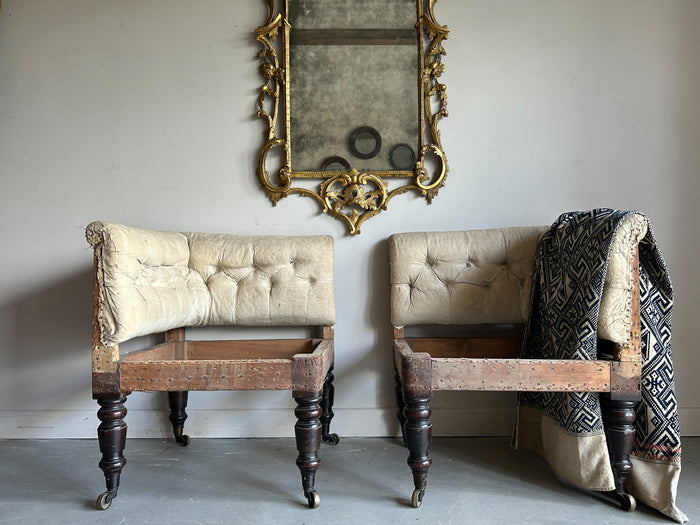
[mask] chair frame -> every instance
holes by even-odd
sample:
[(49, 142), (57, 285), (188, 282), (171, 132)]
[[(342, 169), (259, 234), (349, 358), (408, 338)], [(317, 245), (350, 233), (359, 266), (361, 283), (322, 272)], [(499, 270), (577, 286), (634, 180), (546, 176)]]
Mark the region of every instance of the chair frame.
[(205, 341), (187, 340), (185, 328), (177, 328), (164, 332), (164, 343), (120, 355), (118, 345), (102, 345), (98, 315), (100, 290), (97, 275), (98, 261), (95, 253), (92, 343), (92, 395), (100, 407), (97, 413), (100, 423), (97, 432), (101, 456), (99, 467), (104, 473), (107, 490), (98, 496), (96, 504), (99, 510), (108, 509), (117, 494), (121, 472), (126, 462), (123, 454), (126, 440), (126, 396), (135, 391), (168, 391), (170, 415), (175, 440), (184, 447), (191, 441), (183, 432), (189, 391), (247, 390), (290, 390), (297, 404), (294, 412), (297, 419), (295, 426), (296, 445), (299, 453), (296, 462), (301, 474), (303, 491), (310, 508), (317, 508), (321, 499), (314, 488), (315, 474), (320, 462), (318, 455), (321, 441), (334, 445), (339, 441), (338, 435), (330, 433), (334, 393), (333, 378), (334, 350), (333, 327), (321, 326), (319, 338), (299, 339), (240, 340)]
[(607, 441), (616, 488), (609, 494), (624, 510), (634, 510), (636, 503), (633, 497), (625, 491), (625, 481), (632, 467), (629, 456), (634, 440), (635, 407), (641, 399), (642, 348), (641, 341), (639, 263), (639, 254), (636, 246), (633, 261), (632, 322), (628, 343), (620, 344), (598, 339), (599, 348), (612, 354), (612, 360), (560, 360), (519, 358), (524, 330), (523, 326), (514, 325), (493, 327), (494, 336), (483, 336), (489, 327), (480, 325), (478, 337), (406, 337), (404, 326), (393, 326), (393, 345), (398, 415), (405, 444), (409, 450), (408, 463), (413, 475), (415, 488), (411, 500), (414, 507), (420, 507), (427, 484), (427, 474), (432, 462), (429, 453), (432, 429), (430, 403), (433, 391), (450, 390), (483, 391), (520, 391), (599, 392)]

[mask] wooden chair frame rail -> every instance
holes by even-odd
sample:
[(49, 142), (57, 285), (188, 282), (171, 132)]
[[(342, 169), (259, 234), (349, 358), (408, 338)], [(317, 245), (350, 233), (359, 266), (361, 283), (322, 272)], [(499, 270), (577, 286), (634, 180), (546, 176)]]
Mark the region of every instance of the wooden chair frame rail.
[(207, 340), (186, 340), (184, 327), (166, 332), (164, 343), (119, 356), (118, 345), (109, 346), (93, 345), (93, 396), (97, 397), (112, 393), (128, 393), (138, 391), (207, 391), (230, 390), (291, 390), (294, 395), (305, 393), (321, 393), (326, 376), (332, 367), (334, 359), (332, 327), (322, 327), (325, 337), (305, 339)]
[(422, 384), (429, 381), (432, 390), (528, 391), (612, 392), (637, 395), (641, 386), (633, 380), (641, 373), (641, 362), (594, 360), (587, 361), (505, 358), (434, 357), (429, 353), (414, 352), (408, 340), (396, 340), (394, 349), (396, 362), (404, 363), (399, 372), (404, 388), (416, 390), (416, 384), (409, 381), (412, 377), (410, 370), (420, 368), (425, 368), (416, 379)]

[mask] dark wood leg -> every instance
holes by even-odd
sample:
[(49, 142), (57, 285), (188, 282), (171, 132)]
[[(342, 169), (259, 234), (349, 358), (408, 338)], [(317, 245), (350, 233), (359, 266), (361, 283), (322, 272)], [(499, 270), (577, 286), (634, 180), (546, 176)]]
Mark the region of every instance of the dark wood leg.
[(110, 506), (118, 491), (121, 472), (126, 463), (123, 453), (125, 446), (127, 426), (124, 421), (127, 411), (125, 406), (126, 396), (115, 398), (98, 398), (97, 401), (100, 406), (97, 415), (101, 423), (97, 430), (99, 446), (102, 456), (98, 466), (104, 473), (107, 490), (98, 497), (96, 504), (99, 510), (106, 510)]
[(323, 388), (323, 392), (321, 402), (322, 415), (320, 417), (322, 428), (322, 440), (332, 445), (337, 445), (339, 441), (339, 437), (337, 433), (330, 433), (330, 425), (334, 415), (332, 408), (334, 401), (334, 387), (333, 383), (334, 377), (333, 370), (333, 366), (331, 366), (324, 381)]
[(429, 419), (431, 412), (429, 404), (431, 398), (430, 394), (414, 395), (404, 390), (403, 397), (405, 402), (404, 413), (406, 420), (404, 427), (405, 429), (406, 445), (409, 451), (409, 456), (407, 462), (412, 471), (415, 489), (412, 496), (412, 505), (417, 508), (421, 505), (427, 482), (427, 474), (432, 461), (429, 455), (432, 425)]
[(609, 395), (601, 395), (600, 399), (607, 444), (616, 487), (613, 494), (624, 510), (634, 510), (636, 504), (633, 497), (625, 492), (625, 482), (632, 468), (629, 458), (633, 445), (635, 436), (634, 424), (636, 417), (635, 408), (637, 404), (637, 400), (619, 400), (611, 399)]
[(295, 426), (296, 445), (299, 453), (296, 463), (301, 473), (302, 483), (304, 494), (307, 499), (310, 508), (316, 508), (321, 503), (318, 493), (314, 490), (315, 474), (320, 462), (318, 455), (322, 438), (322, 426), (319, 418), (322, 414), (320, 403), (322, 396), (315, 394), (310, 395), (295, 395), (297, 406), (294, 413), (297, 418)]
[(395, 376), (395, 398), (397, 406), (397, 418), (398, 418), (402, 436), (402, 440), (405, 446), (406, 444), (406, 440), (405, 427), (406, 419), (404, 415), (405, 401), (404, 403), (403, 389), (400, 376), (398, 369), (395, 364), (394, 368)]
[(188, 395), (188, 391), (172, 391), (168, 393), (170, 413), (169, 418), (172, 424), (175, 441), (182, 446), (187, 446), (191, 440), (188, 435), (183, 434), (184, 424), (188, 416), (185, 410), (187, 406)]

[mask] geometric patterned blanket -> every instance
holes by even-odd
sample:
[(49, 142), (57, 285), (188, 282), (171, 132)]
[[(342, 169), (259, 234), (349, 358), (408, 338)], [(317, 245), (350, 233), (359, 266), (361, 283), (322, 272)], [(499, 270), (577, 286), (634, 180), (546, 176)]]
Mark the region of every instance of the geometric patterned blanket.
[[(522, 353), (522, 358), (569, 359), (596, 359), (598, 317), (611, 246), (619, 223), (629, 212), (605, 209), (562, 214), (543, 236), (537, 250), (531, 297), (530, 312)], [(641, 333), (643, 358), (642, 381), (642, 398), (636, 410), (635, 441), (630, 459), (633, 465), (626, 487), (635, 497), (679, 522), (687, 521), (687, 517), (674, 505), (680, 468), (681, 444), (674, 384), (671, 342), (671, 316), (673, 293), (666, 267), (650, 227), (639, 245), (640, 275)], [(614, 488), (605, 439), (598, 393), (538, 392), (519, 393), (516, 444), (534, 449), (544, 456), (556, 473), (568, 481), (587, 489), (610, 490)]]

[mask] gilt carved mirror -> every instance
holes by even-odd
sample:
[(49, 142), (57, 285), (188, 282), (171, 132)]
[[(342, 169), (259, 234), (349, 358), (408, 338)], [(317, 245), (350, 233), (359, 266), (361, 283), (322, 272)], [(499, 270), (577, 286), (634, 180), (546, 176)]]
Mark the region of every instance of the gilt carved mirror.
[(448, 168), (438, 129), (439, 120), (447, 114), (446, 88), (438, 79), (443, 72), (444, 40), (448, 35), (448, 28), (437, 23), (433, 11), (435, 0), (264, 0), (269, 7), (269, 15), (266, 23), (256, 29), (256, 38), (261, 46), (258, 56), (264, 84), (260, 87), (257, 116), (266, 122), (265, 140), (258, 163), (257, 177), (273, 204), (291, 194), (310, 196), (318, 201), (323, 211), (343, 221), (351, 234), (359, 233), (362, 222), (384, 210), (394, 196), (414, 190), (430, 202), (444, 184)]

